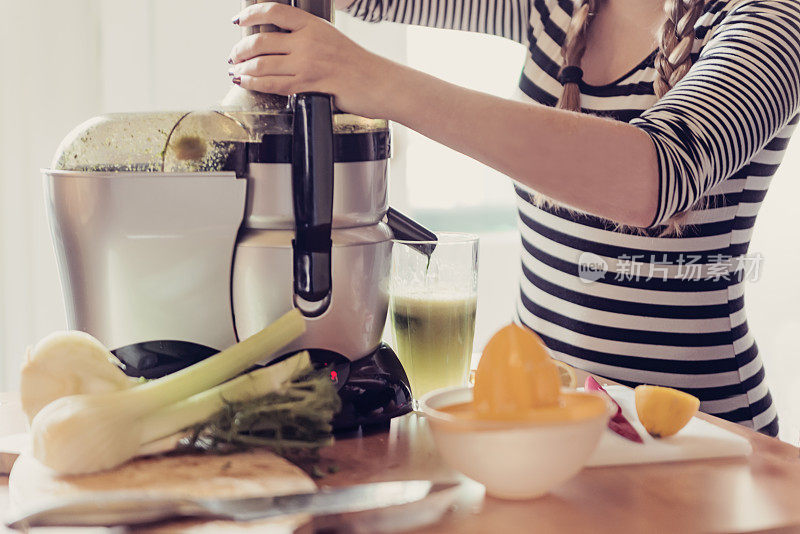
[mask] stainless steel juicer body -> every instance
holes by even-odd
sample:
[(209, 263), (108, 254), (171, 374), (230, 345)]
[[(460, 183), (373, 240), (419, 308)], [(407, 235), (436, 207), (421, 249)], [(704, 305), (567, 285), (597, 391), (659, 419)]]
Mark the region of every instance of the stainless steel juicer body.
[[(341, 138), (335, 151), (332, 228), (331, 284), (333, 289), (328, 307), (320, 316), (306, 316), (307, 332), (287, 349), (324, 349), (341, 354), (352, 360), (358, 359), (375, 350), (380, 343), (388, 307), (388, 278), (390, 267), (392, 231), (382, 221), (387, 211), (387, 184), (389, 140), (386, 131)], [(295, 220), (292, 208), (292, 169), (289, 163), (274, 162), (250, 163), (248, 175), (248, 198), (242, 230), (238, 239), (233, 267), (232, 302), (239, 338), (248, 337), (278, 318), (294, 306), (293, 275)]]
[[(110, 130), (128, 131), (145, 121), (141, 115), (118, 115), (89, 121), (67, 138), (56, 159), (57, 167), (69, 167), (64, 159), (74, 162), (70, 170), (45, 170), (47, 206), (65, 299), (69, 328), (89, 332), (114, 351), (142, 343), (192, 343), (218, 351), (256, 332), (292, 308), (294, 222), (291, 155), (285, 151), (254, 157), (264, 162), (245, 163), (238, 169), (207, 172), (109, 172), (109, 167), (133, 169), (156, 166), (141, 155), (161, 151), (138, 145), (127, 160), (114, 148), (115, 166), (101, 163), (103, 149), (94, 146), (92, 139), (105, 146)], [(382, 222), (387, 210), (387, 181), (390, 138), (386, 126), (368, 132), (349, 133), (351, 126), (335, 134), (332, 227), (332, 295), (330, 308), (321, 316), (307, 318), (308, 332), (295, 347), (328, 349), (355, 360), (379, 346), (388, 304), (387, 287), (392, 231)], [(238, 153), (264, 151), (260, 143), (238, 143), (226, 159), (237, 166), (243, 161)], [(271, 136), (272, 147), (291, 142), (290, 133), (281, 139)]]
[[(231, 123), (258, 124), (252, 117), (194, 111), (193, 113), (116, 115), (91, 119), (66, 138), (54, 160), (53, 170), (44, 171), (47, 207), (67, 311), (69, 328), (89, 332), (106, 345), (126, 364), (129, 375), (156, 378), (200, 360), (263, 328), (295, 305), (295, 190), (293, 186), (292, 135), (275, 126), (268, 136), (231, 131)], [(380, 342), (388, 307), (388, 282), (393, 231), (383, 220), (390, 221), (403, 238), (411, 238), (420, 230), (387, 207), (387, 181), (390, 135), (385, 121), (361, 123), (350, 116), (334, 116), (332, 208), (330, 238), (330, 301), (322, 314), (306, 317), (307, 333), (285, 350), (310, 349), (314, 363), (329, 368), (338, 386), (343, 408), (332, 424), (338, 429), (383, 423), (410, 410), (410, 393), (404, 371), (393, 352)], [(181, 152), (193, 155), (193, 160), (181, 159)], [(274, 116), (265, 121), (274, 126)]]

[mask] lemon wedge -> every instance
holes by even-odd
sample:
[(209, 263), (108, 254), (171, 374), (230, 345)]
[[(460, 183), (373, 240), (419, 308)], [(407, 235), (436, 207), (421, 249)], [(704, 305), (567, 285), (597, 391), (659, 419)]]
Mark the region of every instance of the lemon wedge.
[(682, 429), (698, 411), (700, 403), (699, 399), (687, 393), (672, 388), (647, 385), (640, 385), (635, 388), (635, 400), (637, 415), (640, 421), (650, 435), (657, 438), (672, 436)]
[(553, 360), (553, 363), (557, 366), (562, 388), (575, 389), (577, 386), (577, 380), (574, 368), (563, 362), (557, 360)]

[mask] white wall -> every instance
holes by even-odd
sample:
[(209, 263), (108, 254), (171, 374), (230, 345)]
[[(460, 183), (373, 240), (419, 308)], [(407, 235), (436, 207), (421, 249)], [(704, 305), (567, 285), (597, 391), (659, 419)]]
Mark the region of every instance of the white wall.
[(0, 388), (14, 388), (19, 365), (26, 346), (54, 330), (66, 328), (63, 305), (45, 214), (39, 169), (48, 166), (58, 144), (70, 130), (91, 116), (110, 111), (207, 107), (222, 97), (229, 86), (226, 57), (239, 32), (228, 22), (238, 6), (238, 1), (195, 0), (191, 1), (49, 0), (38, 2), (3, 2), (0, 6), (0, 146)]
[(44, 210), (39, 169), (48, 165), (59, 141), (72, 127), (97, 111), (101, 93), (98, 83), (98, 43), (96, 2), (72, 0), (68, 2), (3, 2), (0, 8), (0, 359), (0, 388), (14, 385), (21, 354), (28, 344), (52, 330), (64, 327), (62, 303)]
[(763, 271), (758, 279), (748, 285), (745, 298), (749, 324), (754, 334), (764, 361), (767, 379), (781, 419), (781, 438), (796, 445), (800, 443), (800, 317), (800, 243), (795, 216), (798, 212), (797, 204), (800, 199), (800, 135), (796, 135), (790, 144), (786, 158), (774, 179), (759, 215), (750, 249), (752, 253), (763, 255)]
[[(238, 6), (238, 0), (44, 0), (37, 2), (0, 2), (0, 389), (14, 388), (21, 356), (26, 346), (53, 330), (64, 327), (63, 306), (44, 212), (39, 168), (47, 166), (62, 136), (86, 118), (108, 111), (199, 108), (213, 105), (228, 89), (226, 57), (238, 34), (229, 21)], [(751, 285), (747, 298), (750, 321), (766, 361), (768, 377), (783, 421), (783, 438), (797, 443), (800, 432), (800, 356), (794, 336), (800, 329), (800, 285), (795, 274), (800, 261), (800, 245), (793, 229), (793, 218), (800, 193), (800, 142), (796, 139), (765, 203), (752, 248), (766, 257), (762, 278)], [(339, 24), (369, 47), (463, 83), (503, 95), (517, 80), (518, 49), (498, 44), (488, 55), (486, 41), (460, 40), (450, 32), (410, 31), (391, 25), (367, 26), (340, 16)], [(421, 204), (432, 199), (419, 190), (412, 195), (408, 173), (456, 180), (469, 171), (472, 188), (510, 191), (490, 170), (477, 168), (465, 158), (433, 146), (418, 139), (397, 128), (391, 195), (393, 204), (405, 209), (414, 208), (411, 195)], [(483, 235), (479, 321), (476, 347), (480, 347), (496, 327), (510, 320), (513, 313), (518, 239), (513, 232)], [(502, 203), (499, 193), (491, 201)]]

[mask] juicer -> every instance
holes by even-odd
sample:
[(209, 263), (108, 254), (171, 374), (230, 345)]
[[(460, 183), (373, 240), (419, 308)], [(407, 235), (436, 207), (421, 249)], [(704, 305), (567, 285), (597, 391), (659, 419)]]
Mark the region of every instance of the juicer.
[[(333, 424), (338, 430), (380, 423), (410, 410), (411, 395), (405, 372), (393, 351), (381, 341), (388, 308), (388, 280), (393, 236), (430, 241), (436, 236), (387, 206), (387, 182), (391, 143), (389, 122), (342, 113), (334, 108), (331, 95), (308, 93), (287, 97), (253, 93), (235, 86), (217, 110), (106, 115), (85, 121), (64, 139), (50, 168), (44, 171), (47, 207), (70, 328), (90, 333), (112, 350), (130, 375), (155, 378), (188, 366), (250, 336), (294, 307), (304, 315), (308, 332), (287, 348), (284, 356), (306, 348), (317, 366), (328, 368), (343, 400), (343, 409)], [(299, 7), (330, 20), (333, 13), (329, 1), (305, 0)], [(243, 31), (278, 31), (275, 27), (261, 26)]]

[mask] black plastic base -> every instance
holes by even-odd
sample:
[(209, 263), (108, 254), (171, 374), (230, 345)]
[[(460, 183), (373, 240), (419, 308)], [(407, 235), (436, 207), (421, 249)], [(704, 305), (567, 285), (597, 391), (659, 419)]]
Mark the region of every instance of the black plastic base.
[[(374, 352), (358, 360), (352, 362), (338, 353), (319, 349), (308, 350), (315, 367), (329, 369), (332, 379), (337, 385), (342, 402), (342, 409), (332, 422), (336, 432), (352, 431), (358, 428), (387, 424), (392, 418), (409, 413), (412, 409), (412, 398), (406, 373), (393, 350), (387, 344), (381, 344)], [(125, 365), (125, 373), (132, 377), (158, 378), (187, 367), (216, 353), (214, 349), (191, 343), (172, 341), (155, 341), (128, 346), (112, 351)]]
[(163, 340), (147, 342), (130, 345), (112, 351), (115, 355), (125, 366), (124, 371), (129, 376), (150, 379), (158, 378), (177, 371), (203, 360), (217, 353), (215, 349), (202, 345), (188, 342)]
[[(387, 344), (382, 344), (375, 352), (351, 363), (340, 356), (346, 362), (343, 366), (348, 368), (346, 379), (340, 382), (339, 394), (342, 400), (342, 410), (333, 420), (334, 431), (341, 432), (374, 425), (386, 424), (393, 418), (409, 413), (412, 409), (412, 397), (407, 376), (399, 360), (393, 350)], [(317, 364), (321, 363), (319, 351), (311, 351), (311, 359)]]

